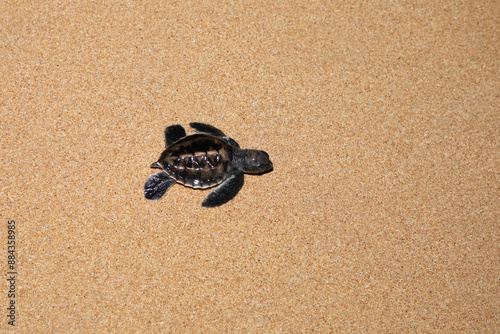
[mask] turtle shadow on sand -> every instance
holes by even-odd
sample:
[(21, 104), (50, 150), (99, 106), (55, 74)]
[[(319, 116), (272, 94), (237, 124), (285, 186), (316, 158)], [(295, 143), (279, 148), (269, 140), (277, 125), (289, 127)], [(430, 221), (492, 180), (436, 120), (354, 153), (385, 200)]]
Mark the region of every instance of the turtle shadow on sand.
[(149, 200), (159, 200), (171, 186), (177, 182), (189, 187), (203, 189), (219, 186), (203, 200), (202, 207), (216, 207), (226, 203), (235, 197), (244, 184), (244, 173), (261, 174), (273, 170), (273, 165), (267, 153), (259, 150), (241, 149), (237, 142), (227, 136), (220, 130), (210, 125), (201, 123), (190, 123), (196, 134), (187, 136), (184, 128), (180, 125), (173, 125), (165, 128), (165, 149), (158, 160), (151, 165), (152, 168), (163, 169), (160, 173), (150, 175), (145, 184), (144, 190), (145, 198)]

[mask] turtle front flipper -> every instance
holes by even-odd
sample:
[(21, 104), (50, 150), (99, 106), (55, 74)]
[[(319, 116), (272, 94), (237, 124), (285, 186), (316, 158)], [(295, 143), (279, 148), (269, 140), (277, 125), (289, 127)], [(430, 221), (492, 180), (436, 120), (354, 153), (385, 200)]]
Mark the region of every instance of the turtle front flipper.
[(146, 199), (151, 200), (157, 200), (161, 198), (172, 185), (177, 182), (172, 178), (165, 172), (161, 172), (159, 173), (150, 175), (144, 186), (144, 194)]
[(165, 138), (165, 144), (167, 148), (169, 146), (181, 138), (185, 137), (186, 136), (186, 132), (184, 128), (181, 125), (177, 124), (178, 125), (173, 125), (166, 128), (164, 132)]
[(191, 128), (192, 128), (198, 133), (202, 133), (215, 136), (221, 137), (225, 137), (225, 134), (220, 130), (210, 125), (202, 123), (195, 122), (191, 123), (190, 124)]
[(231, 175), (220, 185), (206, 197), (202, 204), (203, 207), (216, 207), (222, 205), (226, 203), (235, 197), (242, 187), (244, 183), (244, 173), (238, 170)]

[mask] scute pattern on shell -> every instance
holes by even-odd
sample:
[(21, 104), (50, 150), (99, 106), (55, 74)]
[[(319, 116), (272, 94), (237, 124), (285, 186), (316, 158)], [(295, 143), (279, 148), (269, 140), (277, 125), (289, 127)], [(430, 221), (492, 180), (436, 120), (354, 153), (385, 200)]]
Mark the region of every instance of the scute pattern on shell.
[(231, 168), (232, 156), (232, 147), (221, 138), (210, 135), (207, 141), (207, 135), (194, 135), (183, 138), (176, 142), (165, 151), (160, 158), (166, 172), (178, 182), (191, 187), (205, 189), (220, 184), (226, 177)]

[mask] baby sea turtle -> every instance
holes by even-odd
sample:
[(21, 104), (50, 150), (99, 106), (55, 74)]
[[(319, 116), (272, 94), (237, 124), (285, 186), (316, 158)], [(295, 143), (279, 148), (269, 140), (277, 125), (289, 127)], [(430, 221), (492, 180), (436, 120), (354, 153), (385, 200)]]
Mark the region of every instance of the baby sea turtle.
[(177, 182), (189, 187), (200, 189), (204, 189), (220, 185), (209, 194), (201, 205), (205, 207), (214, 207), (219, 206), (233, 199), (243, 186), (244, 182), (244, 173), (259, 174), (272, 170), (273, 166), (266, 151), (243, 149), (232, 139), (228, 137), (220, 130), (210, 125), (201, 123), (189, 123), (197, 134), (186, 136), (186, 130), (180, 125), (173, 125), (166, 128), (164, 133), (166, 148), (157, 161), (150, 165), (154, 168), (163, 169), (160, 173), (150, 175), (144, 186), (145, 199), (156, 200), (160, 199), (171, 186)]

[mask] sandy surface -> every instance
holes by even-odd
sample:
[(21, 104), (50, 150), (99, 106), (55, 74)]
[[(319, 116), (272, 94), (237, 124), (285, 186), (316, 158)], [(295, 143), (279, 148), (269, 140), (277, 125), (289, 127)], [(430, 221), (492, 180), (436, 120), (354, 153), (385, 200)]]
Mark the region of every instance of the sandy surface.
[[(403, 2), (372, 1), (365, 5), (336, 1), (262, 1), (251, 4), (212, 2), (134, 2), (42, 1), (0, 4), (1, 217), (2, 273), (7, 277), (8, 221), (14, 220), (16, 241), (15, 330), (20, 333), (168, 333), (172, 332), (285, 333), (492, 333), (500, 331), (499, 127), (499, 65), (500, 5), (494, 1), (458, 1), (450, 5), (433, 1)], [(274, 172), (259, 176), (247, 176), (245, 186), (235, 199), (221, 208), (205, 209), (199, 205), (208, 192), (176, 185), (158, 202), (145, 201), (142, 187), (163, 147), (163, 128), (196, 121), (214, 124), (245, 147), (266, 150), (274, 162)], [(1, 330), (14, 329), (7, 323), (9, 282), (3, 280), (0, 298)]]

